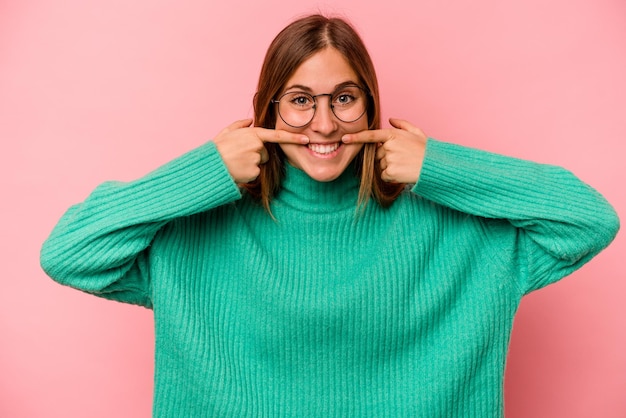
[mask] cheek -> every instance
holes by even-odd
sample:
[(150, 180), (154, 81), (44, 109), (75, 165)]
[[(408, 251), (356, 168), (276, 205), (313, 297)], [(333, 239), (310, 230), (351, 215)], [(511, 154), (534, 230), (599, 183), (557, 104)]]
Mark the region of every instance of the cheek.
[(350, 133), (358, 132), (369, 129), (368, 116), (366, 112), (358, 121), (353, 124), (354, 126), (350, 129)]
[(362, 144), (349, 144), (351, 145), (346, 145), (347, 148), (350, 148), (350, 153), (349, 151), (350, 158), (349, 158), (351, 162), (354, 159), (364, 147), (364, 145)]
[(302, 128), (295, 128), (288, 125), (283, 122), (282, 119), (278, 118), (275, 125), (275, 129), (278, 130), (283, 130), (289, 132), (295, 133), (299, 133), (303, 132), (306, 128), (306, 126)]
[(299, 161), (303, 157), (299, 154), (304, 152), (301, 145), (289, 144), (278, 144), (284, 155), (286, 160), (293, 166), (300, 169), (304, 169), (303, 168)]
[(283, 130), (286, 125), (284, 123), (281, 118), (277, 116), (277, 118), (275, 121), (275, 125), (274, 123), (275, 129), (279, 129)]

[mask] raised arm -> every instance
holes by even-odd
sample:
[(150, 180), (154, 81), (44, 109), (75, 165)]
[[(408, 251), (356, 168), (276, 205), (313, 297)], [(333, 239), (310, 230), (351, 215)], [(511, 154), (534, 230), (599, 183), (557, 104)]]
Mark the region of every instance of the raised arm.
[(102, 184), (82, 203), (71, 207), (62, 218), (42, 247), (41, 264), (46, 273), (59, 282), (103, 297), (150, 307), (149, 246), (160, 228), (173, 219), (202, 212), (239, 199), (241, 195), (237, 184), (252, 180), (258, 175), (259, 167), (267, 157), (264, 142), (290, 142), (301, 143), (309, 140), (304, 136), (283, 131), (250, 127), (250, 119), (235, 122), (223, 130), (211, 141), (174, 160), (142, 178), (129, 183), (111, 182)]
[(214, 144), (210, 142), (174, 160), (142, 178), (128, 183), (108, 182), (97, 187), (85, 201), (72, 207), (65, 213), (43, 245), (41, 252), (41, 264), (46, 273), (61, 284), (68, 285), (104, 297), (150, 307), (148, 266), (146, 250), (159, 229), (171, 219), (200, 212), (240, 198), (240, 192), (230, 176)]
[(359, 133), (350, 136), (347, 141), (380, 142), (378, 156), (389, 180), (410, 183), (414, 183), (413, 192), (441, 205), (482, 218), (505, 220), (519, 230), (520, 256), (528, 271), (525, 282), (519, 284), (522, 291), (526, 293), (551, 283), (571, 273), (595, 256), (613, 240), (619, 228), (619, 220), (613, 208), (598, 192), (561, 167), (535, 163), (425, 138), (421, 131), (404, 121), (392, 120), (393, 129)]

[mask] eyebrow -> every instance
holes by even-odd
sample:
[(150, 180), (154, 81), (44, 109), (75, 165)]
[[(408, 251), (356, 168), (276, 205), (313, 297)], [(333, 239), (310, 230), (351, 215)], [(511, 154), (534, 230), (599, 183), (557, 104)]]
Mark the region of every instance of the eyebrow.
[[(299, 84), (296, 84), (289, 86), (282, 91), (286, 92), (293, 89), (297, 89), (310, 93), (314, 92), (313, 91), (310, 87), (303, 85)], [(360, 86), (357, 82), (350, 80), (349, 81), (345, 81), (334, 86), (333, 90), (331, 91), (333, 92), (347, 86), (351, 85)]]

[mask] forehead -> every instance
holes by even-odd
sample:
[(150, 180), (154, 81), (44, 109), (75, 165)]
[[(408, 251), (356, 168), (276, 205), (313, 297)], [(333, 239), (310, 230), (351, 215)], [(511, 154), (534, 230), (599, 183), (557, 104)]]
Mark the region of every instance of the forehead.
[(285, 90), (294, 85), (306, 86), (312, 91), (317, 93), (330, 91), (340, 84), (348, 82), (352, 82), (357, 83), (359, 78), (345, 57), (338, 51), (334, 48), (328, 47), (316, 53), (303, 62), (293, 73), (285, 85)]

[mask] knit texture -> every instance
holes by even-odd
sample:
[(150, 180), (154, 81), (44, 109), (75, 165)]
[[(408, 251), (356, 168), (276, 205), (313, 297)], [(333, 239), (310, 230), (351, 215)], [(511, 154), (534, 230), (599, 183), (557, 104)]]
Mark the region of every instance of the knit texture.
[(613, 208), (596, 192), (564, 169), (501, 156), (429, 139), (419, 182), (386, 210), (371, 201), (360, 214), (356, 209), (358, 182), (350, 169), (334, 182), (318, 183), (288, 164), (282, 190), (271, 205), (275, 220), (236, 187), (211, 141), (134, 182), (101, 184), (84, 202), (69, 209), (43, 246), (41, 260), (44, 270), (57, 281), (106, 298), (145, 306), (154, 309), (156, 341), (154, 417), (498, 417), (503, 415), (503, 377), (512, 323), (522, 296), (572, 273), (612, 241), (620, 225)]

